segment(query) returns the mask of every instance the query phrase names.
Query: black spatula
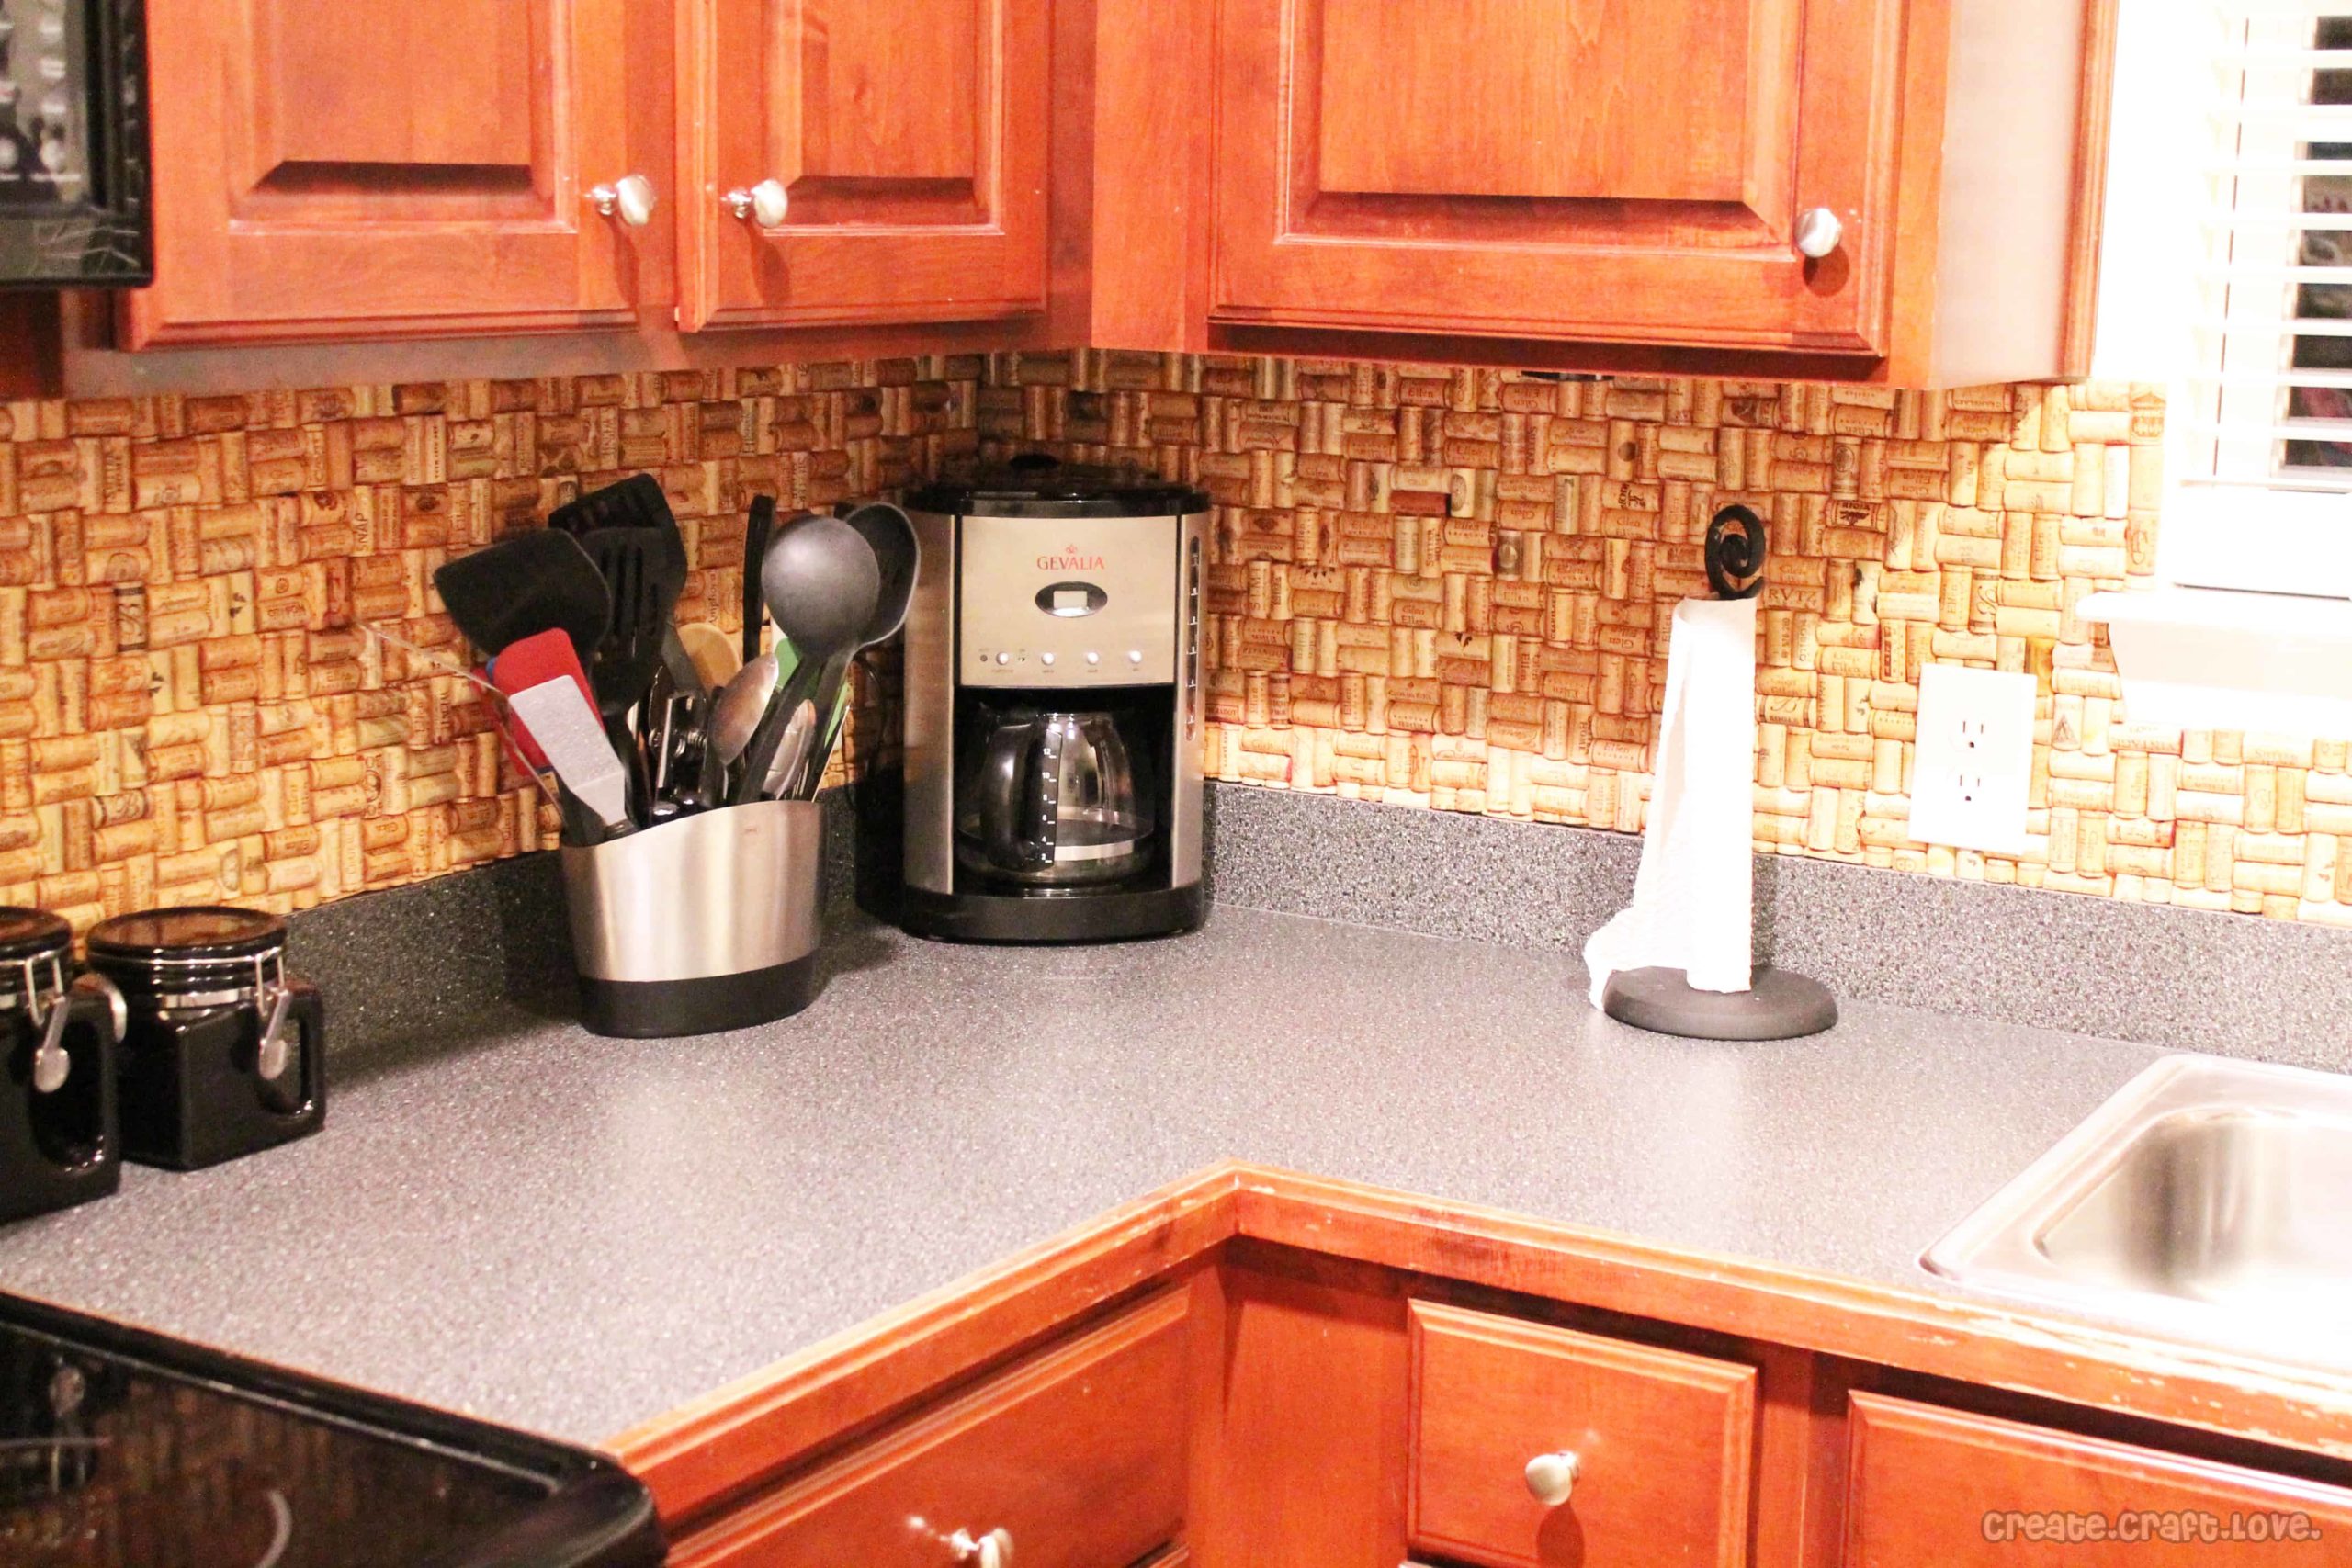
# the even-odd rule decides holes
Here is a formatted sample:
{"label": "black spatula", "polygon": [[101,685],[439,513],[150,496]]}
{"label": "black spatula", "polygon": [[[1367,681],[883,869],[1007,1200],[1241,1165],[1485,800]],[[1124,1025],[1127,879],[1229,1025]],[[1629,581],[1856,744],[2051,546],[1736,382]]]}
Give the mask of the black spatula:
{"label": "black spatula", "polygon": [[673,524],[667,528],[620,526],[596,529],[580,536],[578,545],[601,575],[608,594],[609,624],[589,668],[601,709],[608,721],[616,719],[643,700],[662,660],[664,637],[670,634],[672,614],[684,582],[688,564],[683,542]]}
{"label": "black spatula", "polygon": [[661,483],[651,474],[639,473],[619,481],[582,494],[548,513],[548,526],[577,536],[605,528],[641,527],[676,529],[674,517]]}
{"label": "black spatula", "polygon": [[515,535],[445,563],[434,573],[434,582],[452,620],[476,648],[492,656],[522,638],[554,627],[566,633],[584,664],[605,637],[611,612],[606,585],[595,564],[576,540],[560,532],[542,530]]}
{"label": "black spatula", "polygon": [[609,591],[610,617],[606,636],[588,667],[601,711],[613,721],[643,700],[662,662],[663,639],[687,569],[683,538],[660,482],[650,474],[639,473],[580,496],[549,513],[549,527],[575,536],[605,579]]}

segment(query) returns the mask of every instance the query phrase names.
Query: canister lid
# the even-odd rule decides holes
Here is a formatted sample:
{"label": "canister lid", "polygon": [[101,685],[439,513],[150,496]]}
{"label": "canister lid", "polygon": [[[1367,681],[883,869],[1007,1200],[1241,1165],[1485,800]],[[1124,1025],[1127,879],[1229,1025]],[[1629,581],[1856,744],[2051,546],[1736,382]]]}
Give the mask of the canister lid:
{"label": "canister lid", "polygon": [[62,918],[40,909],[0,906],[0,964],[17,964],[28,959],[40,959],[69,950],[72,941],[71,928]]}
{"label": "canister lid", "polygon": [[113,917],[99,923],[89,932],[88,950],[93,960],[112,959],[135,964],[158,960],[187,962],[250,959],[284,949],[288,929],[282,917],[232,907],[198,906],[164,908]]}
{"label": "canister lid", "polygon": [[981,468],[967,479],[933,482],[907,495],[907,509],[944,515],[1057,519],[1172,516],[1209,511],[1213,501],[1204,491],[1135,469],[1064,463],[1040,453]]}

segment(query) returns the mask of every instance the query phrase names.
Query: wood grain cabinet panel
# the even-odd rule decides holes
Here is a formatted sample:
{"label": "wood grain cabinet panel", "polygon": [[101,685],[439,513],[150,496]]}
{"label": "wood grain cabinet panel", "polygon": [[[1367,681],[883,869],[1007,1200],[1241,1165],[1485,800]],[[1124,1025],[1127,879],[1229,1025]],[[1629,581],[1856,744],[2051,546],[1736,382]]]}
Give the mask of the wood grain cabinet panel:
{"label": "wood grain cabinet panel", "polygon": [[[682,327],[976,321],[1042,313],[1046,304],[1052,0],[680,0],[678,138],[685,199],[678,209]],[[728,197],[774,181],[783,209],[739,214]]]}
{"label": "wood grain cabinet panel", "polygon": [[1186,1517],[1189,1296],[1178,1287],[978,1387],[679,1544],[671,1560],[679,1568],[854,1564],[859,1568],[951,1568],[959,1562],[958,1533],[975,1542],[999,1529],[1007,1533],[1019,1568],[1125,1568],[1174,1541]]}
{"label": "wood grain cabinet panel", "polygon": [[[1182,78],[1214,106],[1212,232],[1204,259],[1097,250],[1098,340],[1127,345],[1416,357],[1571,368],[1869,379],[1907,386],[1960,386],[2082,373],[2068,313],[2087,314],[2109,34],[2086,21],[2097,0],[1196,0],[1217,22],[1212,61]],[[1105,81],[1170,118],[1186,93],[1132,77],[1133,48],[1104,39]],[[1146,210],[1158,170],[1097,160],[1097,202]],[[1148,299],[1202,298],[1199,332],[1175,344]],[[1167,51],[1170,75],[1188,70],[1184,52]]]}
{"label": "wood grain cabinet panel", "polygon": [[[1411,1305],[1411,1469],[1408,1535],[1418,1552],[1504,1568],[1657,1568],[1668,1564],[1731,1568],[1747,1561],[1758,1373],[1749,1366],[1418,1301]],[[1537,1455],[1574,1452],[1579,1470],[1568,1500],[1552,1507],[1532,1495],[1524,1468]]]}
{"label": "wood grain cabinet panel", "polygon": [[2352,1562],[2352,1490],[1859,1392],[1851,1395],[1846,1568],[2015,1568],[2019,1563],[2062,1562],[2075,1568],[2176,1568],[2226,1563],[2301,1568]]}
{"label": "wood grain cabinet panel", "polygon": [[642,172],[666,200],[667,158],[650,165],[629,141],[628,0],[415,0],[368,8],[365,21],[317,0],[178,0],[150,7],[157,282],[130,297],[124,320],[130,346],[608,327],[633,323],[649,245],[666,267],[666,230],[632,230],[593,210],[590,188]]}
{"label": "wood grain cabinet panel", "polygon": [[[1868,354],[1885,343],[1903,6],[1891,0],[1221,0],[1214,318],[1231,323],[1418,331]],[[1810,263],[1794,245],[1799,213],[1826,207],[1845,225],[1839,250]]]}

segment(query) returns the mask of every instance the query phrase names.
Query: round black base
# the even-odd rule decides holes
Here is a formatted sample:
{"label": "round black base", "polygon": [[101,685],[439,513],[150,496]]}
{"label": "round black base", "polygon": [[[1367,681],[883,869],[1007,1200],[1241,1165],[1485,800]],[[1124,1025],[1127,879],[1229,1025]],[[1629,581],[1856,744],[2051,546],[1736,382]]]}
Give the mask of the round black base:
{"label": "round black base", "polygon": [[1029,943],[1105,942],[1162,936],[1197,930],[1206,917],[1207,898],[1204,885],[1176,888],[1057,896],[942,895],[910,887],[904,889],[896,911],[898,923],[911,935],[935,940],[971,942]]}
{"label": "round black base", "polygon": [[820,987],[816,953],[788,964],[729,976],[668,981],[606,981],[579,976],[582,1025],[594,1033],[616,1038],[669,1038],[725,1032],[775,1021],[804,1010],[815,998]]}
{"label": "round black base", "polygon": [[1612,975],[1603,993],[1602,1010],[1611,1018],[1651,1032],[1690,1038],[1732,1041],[1771,1041],[1815,1034],[1834,1026],[1838,1018],[1835,998],[1819,981],[1761,965],[1754,970],[1749,991],[1724,993],[1692,989],[1679,969],[1643,968]]}

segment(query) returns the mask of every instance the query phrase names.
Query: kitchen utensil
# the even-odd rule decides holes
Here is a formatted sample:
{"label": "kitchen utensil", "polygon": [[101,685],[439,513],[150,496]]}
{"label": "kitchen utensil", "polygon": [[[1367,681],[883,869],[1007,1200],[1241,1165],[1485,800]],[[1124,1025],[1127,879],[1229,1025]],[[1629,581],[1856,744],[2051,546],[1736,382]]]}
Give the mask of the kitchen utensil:
{"label": "kitchen utensil", "polygon": [[1112,714],[1098,712],[1044,712],[1015,707],[978,737],[980,765],[968,771],[957,817],[957,852],[964,864],[983,875],[1041,887],[1067,887],[1117,880],[1142,869],[1148,858],[1153,821],[1152,803],[1136,788],[1127,746]]}
{"label": "kitchen utensil", "polygon": [[781,677],[776,655],[773,651],[762,653],[745,664],[718,694],[711,718],[706,728],[706,755],[700,795],[705,806],[718,806],[725,801],[727,773],[749,747],[775,694]]}
{"label": "kitchen utensil", "polygon": [[[699,797],[698,786],[705,752],[704,729],[712,702],[690,660],[678,646],[675,659],[666,657],[655,674],[643,705],[645,758],[648,773],[648,817],[655,821],[668,818]],[[691,684],[681,688],[680,671]]]}
{"label": "kitchen utensil", "polygon": [[688,564],[683,542],[673,524],[666,527],[630,526],[596,529],[580,536],[578,543],[600,572],[607,590],[611,622],[588,667],[598,706],[610,726],[644,700],[656,669],[662,664],[673,611],[684,582]]}
{"label": "kitchen utensil", "polygon": [[567,790],[593,811],[609,834],[625,831],[628,824],[629,776],[624,760],[615,751],[594,710],[566,679],[560,678],[509,691],[509,701],[520,721],[530,730]]}
{"label": "kitchen utensil", "polygon": [[740,662],[747,664],[761,653],[762,632],[766,615],[760,582],[760,570],[775,522],[776,503],[775,497],[763,494],[753,497],[747,520],[741,590],[742,627]]}
{"label": "kitchen utensil", "polygon": [[801,768],[786,778],[785,793],[799,799],[813,796],[826,769],[844,721],[848,698],[847,677],[849,666],[855,655],[895,636],[906,618],[921,558],[912,524],[901,509],[879,501],[858,507],[843,519],[865,538],[874,552],[879,579],[875,612],[861,631],[857,646],[830,660],[818,685],[814,708],[823,718],[823,725]]}
{"label": "kitchen utensil", "polygon": [[567,807],[567,832],[587,842],[628,829],[627,771],[596,716],[589,683],[567,639],[550,631],[505,649],[492,667],[493,679],[521,725],[548,759],[571,800],[585,806],[594,818],[593,823]]}
{"label": "kitchen utensil", "polygon": [[674,517],[662,485],[653,476],[641,472],[579,496],[551,512],[548,517],[548,527],[578,536],[606,528],[675,528]]}
{"label": "kitchen utensil", "polygon": [[606,585],[596,566],[574,538],[559,532],[536,530],[514,536],[446,562],[434,572],[435,585],[452,621],[475,647],[490,656],[531,635],[553,627],[564,631],[583,664],[605,636],[611,615]]}
{"label": "kitchen utensil", "polygon": [[679,642],[695,666],[706,691],[716,694],[746,662],[738,649],[737,640],[712,622],[694,622],[678,628]]}
{"label": "kitchen utensil", "polygon": [[286,966],[287,924],[281,917],[239,908],[197,905],[113,917],[91,929],[86,942],[89,965],[119,990],[126,1005],[119,1084],[124,1157],[179,1171],[209,1167],[315,1133],[322,1126],[327,1095],[323,1005],[318,989],[290,976]]}
{"label": "kitchen utensil", "polygon": [[808,758],[817,728],[817,709],[814,702],[803,702],[792,714],[763,791],[768,797],[788,797],[787,783],[795,778]]}
{"label": "kitchen utensil", "polygon": [[839,519],[809,514],[778,526],[761,564],[762,594],[777,631],[793,643],[800,660],[770,705],[746,753],[744,772],[736,783],[733,798],[740,804],[758,797],[782,741],[784,729],[800,703],[812,699],[825,662],[853,648],[875,612],[881,577],[873,549],[860,533]]}

